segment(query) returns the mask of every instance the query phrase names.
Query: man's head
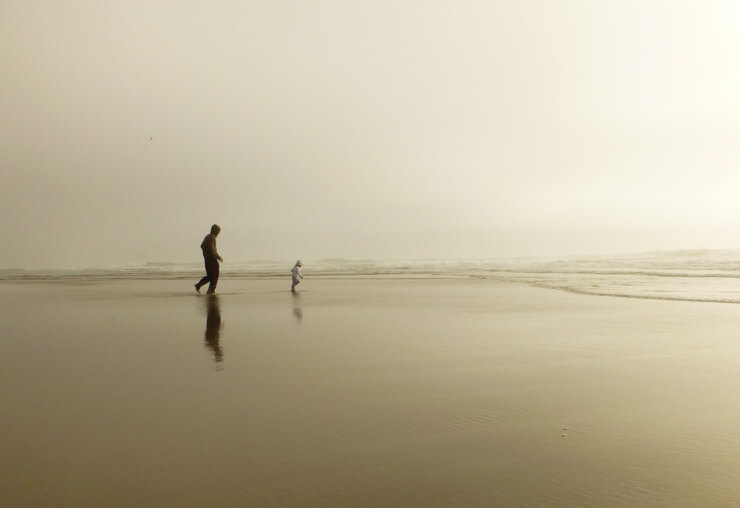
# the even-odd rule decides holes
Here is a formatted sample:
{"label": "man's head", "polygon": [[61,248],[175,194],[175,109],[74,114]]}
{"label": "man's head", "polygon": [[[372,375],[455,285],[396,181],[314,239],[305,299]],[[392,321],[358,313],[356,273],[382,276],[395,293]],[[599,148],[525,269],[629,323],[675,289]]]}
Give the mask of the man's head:
{"label": "man's head", "polygon": [[211,234],[215,235],[213,236],[218,236],[221,230],[220,226],[216,225],[218,224],[213,224],[211,227]]}

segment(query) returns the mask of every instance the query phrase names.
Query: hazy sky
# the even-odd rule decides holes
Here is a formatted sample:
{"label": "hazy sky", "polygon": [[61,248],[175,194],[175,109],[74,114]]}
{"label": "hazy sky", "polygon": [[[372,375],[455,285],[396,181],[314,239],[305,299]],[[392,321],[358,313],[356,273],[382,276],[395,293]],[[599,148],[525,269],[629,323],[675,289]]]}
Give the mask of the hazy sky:
{"label": "hazy sky", "polygon": [[627,252],[648,249],[740,247],[740,21],[740,2],[684,1],[279,1],[0,1],[0,267],[81,267],[157,261],[199,261],[199,243],[214,221],[224,227],[218,243],[226,262],[264,258],[483,257]]}

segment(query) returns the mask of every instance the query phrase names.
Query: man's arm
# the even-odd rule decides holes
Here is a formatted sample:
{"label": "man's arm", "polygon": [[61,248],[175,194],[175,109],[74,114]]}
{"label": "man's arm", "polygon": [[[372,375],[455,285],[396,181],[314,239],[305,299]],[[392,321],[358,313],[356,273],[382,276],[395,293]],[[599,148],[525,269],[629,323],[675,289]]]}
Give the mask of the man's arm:
{"label": "man's arm", "polygon": [[217,250],[216,243],[216,239],[214,236],[213,241],[213,252],[216,258],[217,259],[221,262],[223,262],[223,259],[219,254]]}

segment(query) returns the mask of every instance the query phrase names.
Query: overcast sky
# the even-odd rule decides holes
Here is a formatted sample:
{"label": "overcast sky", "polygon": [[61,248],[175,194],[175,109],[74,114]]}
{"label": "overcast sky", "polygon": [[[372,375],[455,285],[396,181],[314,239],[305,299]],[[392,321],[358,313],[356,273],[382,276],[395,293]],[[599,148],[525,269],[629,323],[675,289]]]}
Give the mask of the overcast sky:
{"label": "overcast sky", "polygon": [[225,262],[303,257],[412,258],[612,253],[673,248],[740,248],[740,3],[701,1],[296,1],[66,1],[0,0],[0,268],[101,266],[154,261],[200,261],[199,243],[214,221],[224,228],[218,243]]}

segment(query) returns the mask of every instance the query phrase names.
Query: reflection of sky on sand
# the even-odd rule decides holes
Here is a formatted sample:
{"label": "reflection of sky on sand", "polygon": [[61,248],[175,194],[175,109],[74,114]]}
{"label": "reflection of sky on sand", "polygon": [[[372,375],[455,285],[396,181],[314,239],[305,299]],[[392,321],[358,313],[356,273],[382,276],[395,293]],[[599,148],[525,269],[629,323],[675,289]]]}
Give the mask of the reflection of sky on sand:
{"label": "reflection of sky on sand", "polygon": [[[315,279],[298,300],[288,293],[284,279],[226,280],[217,299],[192,294],[189,281],[120,281],[92,284],[0,284],[0,319],[5,340],[0,342],[0,369],[6,389],[0,390],[4,436],[0,483],[4,506],[97,506],[114,483],[116,497],[105,506],[173,506],[188,498],[196,505],[427,506],[727,506],[729,497],[737,500],[740,444],[737,402],[740,306],[590,297],[481,279]],[[221,339],[229,338],[229,368],[213,359]],[[292,309],[309,312],[300,322]]]}
{"label": "reflection of sky on sand", "polygon": [[218,295],[211,295],[206,298],[207,315],[206,322],[206,327],[204,335],[205,341],[205,346],[212,351],[215,363],[219,363],[223,361],[223,351],[220,343],[220,339],[222,324],[219,300]]}

